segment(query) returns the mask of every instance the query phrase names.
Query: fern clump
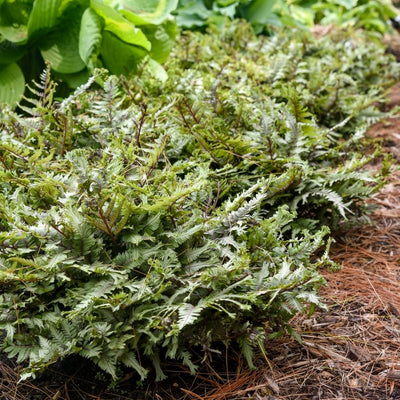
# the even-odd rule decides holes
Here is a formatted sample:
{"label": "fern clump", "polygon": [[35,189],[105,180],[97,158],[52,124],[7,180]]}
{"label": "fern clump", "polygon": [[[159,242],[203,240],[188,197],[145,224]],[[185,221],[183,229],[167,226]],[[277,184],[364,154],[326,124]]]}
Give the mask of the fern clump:
{"label": "fern clump", "polygon": [[[36,98],[24,106],[25,118],[7,109],[2,110],[0,130],[0,316],[3,350],[23,365],[25,378],[67,355],[77,354],[92,360],[116,379],[119,364],[133,368],[143,380],[152,365],[159,380],[163,378],[162,362],[169,359],[180,361],[194,372],[198,366],[192,356],[195,351],[207,359],[219,342],[239,347],[252,367],[253,349],[266,339],[265,322],[278,334],[290,328],[289,322],[296,313],[322,306],[317,294],[324,281],[317,268],[329,264],[329,228],[345,218],[362,213],[360,203],[382,184],[385,171],[371,176],[361,168],[378,154],[378,150],[368,151],[359,131],[351,131],[350,119],[362,130],[368,121],[363,115],[364,103],[342,113],[341,99],[330,107],[330,116],[323,124],[319,111],[326,98],[319,92],[314,93],[315,105],[312,101],[314,80],[313,71],[332,65],[331,59],[353,55],[347,48],[309,60],[328,41],[292,36],[280,42],[257,41],[245,24],[228,27],[223,40],[217,43],[215,37],[197,34],[187,38],[167,65],[170,80],[161,84],[145,73],[131,81],[107,76],[103,70],[66,100],[54,102],[55,87],[46,71],[35,89]],[[371,103],[379,100],[385,84],[377,75],[374,90],[365,87],[359,94]],[[276,67],[292,47],[298,48],[296,72],[288,56],[286,69],[278,74]],[[360,89],[369,72],[362,68],[344,72]],[[369,53],[375,66],[388,62],[378,47]],[[396,65],[390,61],[386,78],[395,75]],[[344,86],[341,95],[352,92],[354,87]]]}

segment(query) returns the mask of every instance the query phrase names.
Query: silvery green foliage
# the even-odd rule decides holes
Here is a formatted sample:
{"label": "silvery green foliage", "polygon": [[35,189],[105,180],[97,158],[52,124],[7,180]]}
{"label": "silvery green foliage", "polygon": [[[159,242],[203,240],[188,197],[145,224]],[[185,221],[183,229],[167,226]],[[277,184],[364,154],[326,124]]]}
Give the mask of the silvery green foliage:
{"label": "silvery green foliage", "polygon": [[[178,360],[195,372],[198,364],[191,358],[194,351],[207,358],[221,342],[230,347],[239,347],[252,367],[254,347],[263,346],[266,322],[276,334],[282,333],[296,313],[322,306],[316,292],[324,281],[317,268],[332,264],[329,258],[329,229],[325,226],[361,212],[360,203],[382,184],[382,174],[370,175],[361,168],[378,153],[367,156],[360,132],[367,119],[364,105],[378,100],[383,84],[395,67],[377,48],[364,53],[363,42],[349,50],[337,42],[335,51],[322,53],[328,40],[288,37],[279,41],[256,41],[245,24],[230,27],[221,42],[212,36],[194,35],[186,39],[167,65],[170,80],[161,85],[145,72],[133,81],[125,81],[98,71],[94,79],[60,104],[53,100],[55,88],[47,71],[35,87],[36,96],[24,117],[9,110],[2,110],[0,129],[0,328],[3,334],[1,348],[25,367],[24,378],[73,353],[91,359],[116,379],[119,364],[134,368],[142,380],[153,367],[159,380],[165,376],[160,365],[168,359]],[[356,88],[362,88],[372,69],[387,62],[386,77],[376,76],[374,89],[359,90],[359,102],[342,103],[353,95],[353,85],[340,86],[340,95],[329,109],[321,112],[333,89],[328,84],[323,92],[313,79],[322,80],[315,71],[337,74],[334,66],[337,59],[356,59],[360,53],[369,64],[342,70],[343,82],[351,78]],[[95,89],[95,81],[104,82],[102,89]],[[289,50],[298,57],[284,57]],[[351,121],[360,128],[352,131]]]}

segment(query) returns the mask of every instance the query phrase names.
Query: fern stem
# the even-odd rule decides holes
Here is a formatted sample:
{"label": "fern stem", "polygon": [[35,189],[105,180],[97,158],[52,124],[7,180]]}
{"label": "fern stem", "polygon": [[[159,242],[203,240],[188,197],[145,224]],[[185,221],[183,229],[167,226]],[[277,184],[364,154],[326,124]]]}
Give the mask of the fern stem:
{"label": "fern stem", "polygon": [[22,159],[23,161],[28,162],[28,159],[25,157],[19,154],[3,144],[1,144],[0,147],[14,155],[18,158]]}
{"label": "fern stem", "polygon": [[106,217],[103,213],[101,207],[99,210],[99,215],[102,220],[107,231],[107,233],[111,239],[115,247],[117,245],[116,238],[112,231],[111,227],[109,225]]}
{"label": "fern stem", "polygon": [[147,113],[147,105],[146,103],[142,103],[141,106],[141,117],[138,124],[136,121],[137,120],[133,120],[137,130],[135,137],[135,141],[138,148],[140,148],[141,147],[140,140],[142,128],[144,124]]}

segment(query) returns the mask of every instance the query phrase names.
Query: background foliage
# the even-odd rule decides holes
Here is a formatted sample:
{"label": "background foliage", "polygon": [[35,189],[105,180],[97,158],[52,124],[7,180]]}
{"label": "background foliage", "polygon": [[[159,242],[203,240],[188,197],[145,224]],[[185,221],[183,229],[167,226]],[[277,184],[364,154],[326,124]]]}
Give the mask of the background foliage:
{"label": "background foliage", "polygon": [[136,73],[138,65],[146,58],[147,68],[160,79],[165,79],[166,75],[160,64],[164,62],[174,44],[177,31],[176,25],[169,17],[171,11],[176,8],[177,0],[165,0],[146,2],[135,0],[83,0],[2,0],[0,4],[0,102],[16,103],[24,91],[25,82],[37,77],[44,67],[43,60],[49,62],[54,72],[73,88],[85,82],[96,67],[105,67],[113,74],[123,74]]}
{"label": "background foliage", "polygon": [[371,32],[383,33],[391,29],[390,19],[396,17],[397,13],[395,8],[390,0],[336,0],[332,1],[322,0],[198,0],[179,0],[178,8],[176,12],[178,24],[186,28],[201,28],[212,24],[221,25],[225,18],[242,18],[250,22],[258,33],[265,32],[272,33],[275,28],[284,26],[303,27],[311,27],[315,24],[327,25],[331,24],[342,27],[353,27],[362,28]]}
{"label": "background foliage", "polygon": [[286,26],[309,28],[316,24],[328,24],[349,28],[362,28],[370,32],[371,36],[384,33],[391,28],[390,21],[397,13],[390,0],[337,0],[333,1],[319,0],[157,0],[150,1],[131,0],[1,0],[0,5],[0,102],[17,103],[24,91],[25,83],[38,78],[46,60],[51,66],[54,75],[72,88],[84,83],[96,67],[104,67],[114,74],[137,74],[139,69],[146,68],[162,82],[168,77],[161,65],[174,45],[178,29],[171,13],[175,14],[178,25],[185,29],[204,29],[211,25],[222,27],[226,19],[244,18],[251,23],[256,33],[272,34],[279,28]]}
{"label": "background foliage", "polygon": [[152,369],[159,380],[163,378],[162,364],[169,359],[178,360],[195,372],[197,363],[223,348],[239,348],[252,368],[254,347],[263,348],[264,340],[291,329],[288,321],[298,312],[322,306],[316,292],[324,282],[317,269],[328,264],[329,228],[348,218],[359,218],[363,213],[362,202],[382,184],[388,165],[373,176],[362,168],[380,154],[375,145],[363,139],[365,128],[383,115],[375,106],[382,101],[385,88],[398,76],[398,65],[362,35],[339,34],[317,40],[306,33],[286,31],[269,41],[257,39],[249,25],[235,22],[212,35],[187,33],[165,66],[170,78],[162,83],[145,69],[133,80],[110,78],[100,71],[63,102],[54,102],[55,85],[47,70],[32,89],[36,98],[23,108],[29,119],[7,109],[2,110],[0,128],[0,328],[3,334],[2,349],[24,366],[24,378],[73,353],[91,359],[116,379],[121,364],[133,368],[143,380]]}

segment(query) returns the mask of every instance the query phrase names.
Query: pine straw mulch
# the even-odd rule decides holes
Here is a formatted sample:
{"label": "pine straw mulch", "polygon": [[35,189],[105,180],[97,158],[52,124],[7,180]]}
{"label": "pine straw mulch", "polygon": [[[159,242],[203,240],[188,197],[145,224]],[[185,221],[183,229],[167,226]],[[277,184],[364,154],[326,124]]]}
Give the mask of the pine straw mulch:
{"label": "pine straw mulch", "polygon": [[[318,310],[312,317],[298,316],[293,322],[294,329],[301,334],[302,344],[288,336],[267,343],[266,354],[268,359],[258,364],[256,371],[249,371],[244,360],[230,353],[230,360],[220,359],[218,371],[207,365],[193,378],[184,370],[169,371],[172,379],[160,384],[152,383],[136,389],[131,374],[127,375],[117,388],[112,389],[95,377],[89,365],[78,361],[67,367],[60,365],[39,381],[18,383],[19,377],[12,362],[0,358],[0,400],[73,400],[77,399],[110,400],[231,400],[247,399],[262,400],[371,400],[400,399],[400,172],[397,164],[388,184],[372,200],[378,207],[372,217],[373,225],[355,227],[338,235],[331,254],[333,259],[343,266],[339,272],[323,272],[328,285],[320,292],[329,310]],[[388,150],[400,161],[400,118],[392,118],[373,127],[370,132],[370,136],[383,137]],[[390,96],[392,105],[400,105],[400,84],[395,86]]]}

